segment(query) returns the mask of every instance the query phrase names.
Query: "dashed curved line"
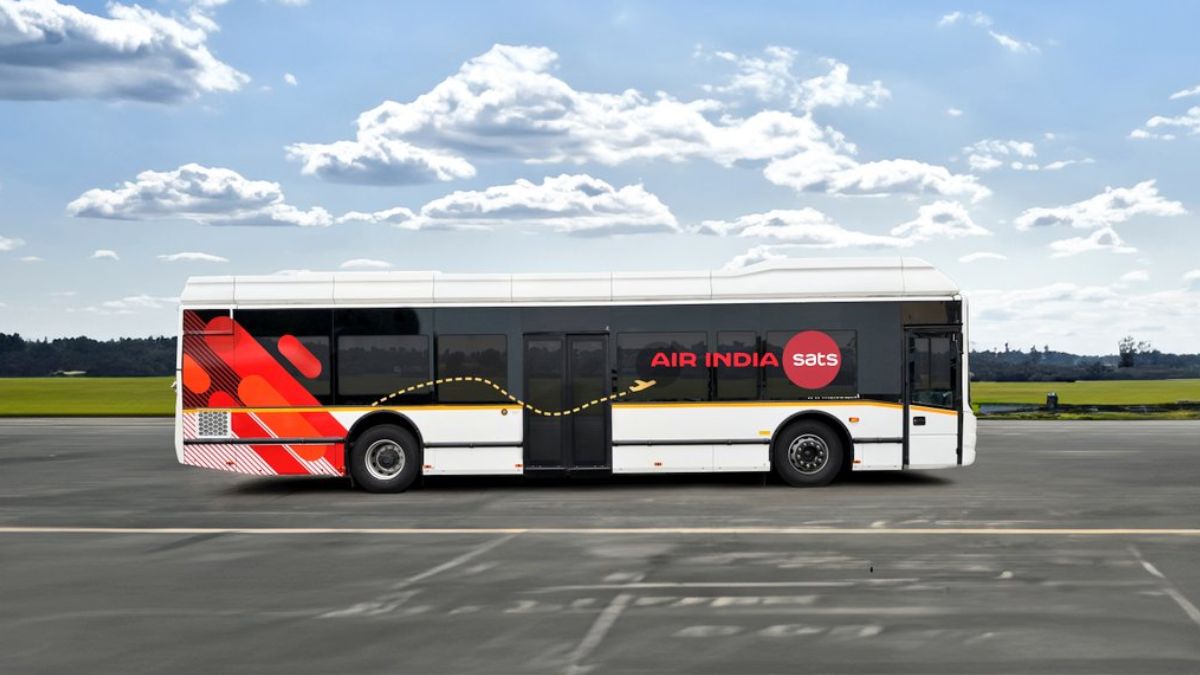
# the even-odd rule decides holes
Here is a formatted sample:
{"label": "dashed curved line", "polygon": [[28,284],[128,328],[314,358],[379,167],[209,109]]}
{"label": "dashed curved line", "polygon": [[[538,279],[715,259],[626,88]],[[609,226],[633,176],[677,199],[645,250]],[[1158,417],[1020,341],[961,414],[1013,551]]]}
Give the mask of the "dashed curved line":
{"label": "dashed curved line", "polygon": [[548,417],[563,417],[578,413],[592,406],[627,397],[631,393],[639,392],[654,386],[657,382],[653,380],[645,381],[637,380],[634,385],[623,391],[592,400],[569,410],[559,411],[546,411],[536,407],[512,395],[503,387],[487,378],[472,376],[457,376],[434,379],[401,389],[379,399],[371,404],[373,408],[399,396],[446,383],[455,382],[474,382],[488,385],[511,402],[535,414]]}

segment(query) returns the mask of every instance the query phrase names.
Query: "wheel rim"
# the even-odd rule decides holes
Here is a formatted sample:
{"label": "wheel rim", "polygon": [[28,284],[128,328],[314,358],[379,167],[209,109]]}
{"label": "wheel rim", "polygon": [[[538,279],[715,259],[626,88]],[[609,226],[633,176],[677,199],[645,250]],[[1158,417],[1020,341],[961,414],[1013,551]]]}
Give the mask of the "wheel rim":
{"label": "wheel rim", "polygon": [[793,439],[788,448],[788,460],[792,467],[801,474],[811,475],[821,471],[829,462],[829,451],[827,443],[819,436],[812,434],[804,434]]}
{"label": "wheel rim", "polygon": [[394,478],[403,471],[406,463],[406,454],[404,448],[393,440],[385,439],[372,443],[368,448],[365,454],[365,466],[368,473],[374,478],[381,480],[389,480]]}

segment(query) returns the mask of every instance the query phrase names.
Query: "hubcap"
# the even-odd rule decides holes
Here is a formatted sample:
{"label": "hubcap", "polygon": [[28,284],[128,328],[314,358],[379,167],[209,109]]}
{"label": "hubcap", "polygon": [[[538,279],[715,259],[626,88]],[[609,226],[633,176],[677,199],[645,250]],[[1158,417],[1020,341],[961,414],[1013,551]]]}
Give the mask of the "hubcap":
{"label": "hubcap", "polygon": [[829,452],[826,442],[818,436],[811,434],[803,434],[794,439],[790,444],[788,450],[788,460],[792,467],[802,474],[813,474],[818,472],[828,464]]}
{"label": "hubcap", "polygon": [[395,441],[384,439],[371,444],[366,451],[365,462],[366,469],[371,476],[380,480],[390,480],[403,471],[406,461],[406,455],[404,449]]}

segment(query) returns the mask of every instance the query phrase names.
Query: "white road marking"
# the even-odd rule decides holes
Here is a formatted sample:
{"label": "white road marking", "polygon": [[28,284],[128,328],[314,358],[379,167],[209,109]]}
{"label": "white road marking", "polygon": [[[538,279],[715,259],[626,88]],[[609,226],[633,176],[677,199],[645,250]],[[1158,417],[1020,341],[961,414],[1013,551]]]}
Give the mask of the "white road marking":
{"label": "white road marking", "polygon": [[985,535],[1126,537],[1144,536],[1200,537],[1200,528],[1098,528],[960,527],[886,528],[864,527],[669,527],[525,528],[519,527],[497,528],[353,528],[320,527],[302,528],[280,527],[106,527],[75,526],[0,526],[0,534],[168,534],[317,535],[485,535],[512,534],[549,535],[808,535],[816,536],[899,535]]}
{"label": "white road marking", "polygon": [[632,594],[621,593],[614,597],[610,603],[599,615],[570,656],[569,665],[566,671],[569,674],[587,672],[590,668],[581,667],[580,663],[596,649],[634,597]]}
{"label": "white road marking", "polygon": [[1145,559],[1141,552],[1136,546],[1130,545],[1128,548],[1145,570],[1152,575],[1161,580],[1163,593],[1172,598],[1190,620],[1200,627],[1200,610],[1180,591],[1176,585],[1151,563]]}

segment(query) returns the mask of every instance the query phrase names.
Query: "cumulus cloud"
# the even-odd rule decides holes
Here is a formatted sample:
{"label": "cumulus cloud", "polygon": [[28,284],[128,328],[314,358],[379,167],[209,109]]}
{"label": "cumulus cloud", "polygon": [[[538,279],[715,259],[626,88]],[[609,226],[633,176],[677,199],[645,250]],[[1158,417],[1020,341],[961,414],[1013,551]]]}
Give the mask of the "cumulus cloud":
{"label": "cumulus cloud", "polygon": [[1111,227],[1104,227],[1093,232],[1089,235],[1084,237],[1074,237],[1056,241],[1050,243],[1049,247],[1052,252],[1052,257],[1056,258],[1073,256],[1083,253],[1095,251],[1106,251],[1123,254],[1135,253],[1138,249],[1127,245]]}
{"label": "cumulus cloud", "polygon": [[[579,91],[551,73],[559,55],[545,47],[498,45],[463,64],[457,72],[410,102],[388,101],[358,116],[355,139],[324,143],[295,143],[286,148],[289,157],[302,163],[302,171],[331,181],[370,184],[399,184],[451,180],[473,176],[477,168],[466,158],[514,159],[532,163],[616,164],[653,160],[679,162],[702,158],[726,167],[741,163],[767,163],[769,180],[801,190],[861,194],[928,192],[979,197],[988,193],[972,176],[954,176],[944,168],[905,159],[863,163],[851,156],[858,150],[834,129],[816,124],[811,115],[766,109],[744,118],[730,114],[722,103],[709,99],[683,101],[661,92],[651,96],[630,89],[617,94]],[[855,97],[836,86],[841,69],[834,67],[831,85],[809,88],[825,105]]]}
{"label": "cumulus cloud", "polygon": [[1200,96],[1200,85],[1197,86],[1177,91],[1173,93],[1169,96],[1169,100],[1177,100],[1179,99]]}
{"label": "cumulus cloud", "polygon": [[963,263],[970,263],[982,260],[1006,260],[1009,258],[1002,254],[993,252],[982,251],[970,253],[962,256],[957,260]]}
{"label": "cumulus cloud", "polygon": [[[1075,164],[1090,164],[1095,162],[1090,158],[1059,160],[1043,164],[1032,161],[1038,156],[1035,144],[1029,141],[984,139],[963,148],[962,152],[971,168],[976,171],[984,172],[1005,166],[1014,170],[1033,171],[1043,170],[1052,171],[1059,170]],[[1053,140],[1053,134],[1046,134],[1047,140]]]}
{"label": "cumulus cloud", "polygon": [[1120,276],[1120,282],[1142,282],[1150,280],[1150,272],[1147,270],[1133,270]]}
{"label": "cumulus cloud", "polygon": [[1101,228],[1126,221],[1136,216],[1174,216],[1187,214],[1181,202],[1166,200],[1159,194],[1155,180],[1148,180],[1127,188],[1106,187],[1104,192],[1088,199],[1059,207],[1038,207],[1026,209],[1014,220],[1018,230],[1029,230],[1034,228],[1063,225],[1083,229]]}
{"label": "cumulus cloud", "polygon": [[778,259],[786,258],[787,256],[783,251],[788,246],[772,245],[760,245],[752,248],[745,253],[736,256],[722,267],[726,270],[734,270],[743,268],[752,265]]}
{"label": "cumulus cloud", "polygon": [[891,230],[891,235],[917,241],[923,241],[933,239],[954,239],[969,236],[991,235],[990,231],[974,222],[965,207],[961,203],[946,201],[939,201],[919,207],[917,217],[911,221],[898,225]]}
{"label": "cumulus cloud", "polygon": [[364,258],[357,258],[345,261],[340,265],[340,269],[351,270],[383,270],[392,268],[392,264],[386,261]]}
{"label": "cumulus cloud", "polygon": [[1128,136],[1133,139],[1175,140],[1180,134],[1193,135],[1200,134],[1200,106],[1192,106],[1183,115],[1171,116],[1157,115],[1151,118],[1141,127],[1133,130]]}
{"label": "cumulus cloud", "polygon": [[249,81],[249,77],[217,59],[209,50],[205,41],[218,26],[201,11],[194,11],[183,21],[138,6],[112,3],[107,6],[107,16],[94,15],[54,0],[0,1],[0,100],[43,100],[89,98],[169,103],[192,99],[206,92],[236,91]]}
{"label": "cumulus cloud", "polygon": [[67,211],[71,216],[126,220],[140,220],[176,218],[212,225],[246,225],[329,226],[334,220],[325,209],[318,207],[304,210],[286,203],[279,183],[247,179],[231,169],[206,167],[192,162],[171,171],[145,171],[114,189],[91,189],[67,205]]}
{"label": "cumulus cloud", "polygon": [[457,191],[426,203],[417,213],[402,207],[372,213],[352,212],[340,218],[339,222],[386,223],[404,229],[504,228],[537,227],[576,235],[600,235],[679,231],[677,219],[660,200],[641,185],[629,185],[617,188],[602,180],[586,175],[563,174],[535,183],[521,178],[514,183],[489,187],[478,191]]}
{"label": "cumulus cloud", "polygon": [[738,71],[723,84],[703,86],[708,93],[749,96],[760,101],[781,101],[794,110],[809,111],[819,107],[838,107],[862,104],[868,107],[876,107],[891,95],[879,80],[864,84],[850,82],[848,65],[833,59],[821,59],[821,64],[828,72],[807,78],[794,72],[799,52],[788,47],[768,46],[762,56],[739,55],[726,51],[706,52],[698,49],[698,55],[731,63]]}
{"label": "cumulus cloud", "polygon": [[26,256],[19,258],[20,262],[30,263],[43,262],[45,259],[39,256],[32,256]]}
{"label": "cumulus cloud", "polygon": [[954,11],[941,17],[936,25],[940,28],[960,24],[972,26],[985,31],[993,41],[1011,52],[1023,54],[1035,54],[1040,52],[1040,48],[1033,44],[998,31],[993,28],[993,21],[991,17],[981,12],[967,13],[960,11]]}
{"label": "cumulus cloud", "polygon": [[202,252],[181,252],[170,254],[161,254],[157,256],[158,259],[167,262],[200,262],[223,263],[229,262],[228,258]]}
{"label": "cumulus cloud", "polygon": [[774,210],[763,213],[745,215],[733,220],[704,220],[696,229],[698,233],[777,240],[791,247],[831,249],[852,247],[875,248],[895,248],[911,246],[912,240],[893,236],[875,235],[847,229],[834,222],[824,214],[812,208],[805,208],[796,210]]}
{"label": "cumulus cloud", "polygon": [[18,238],[11,238],[0,236],[0,252],[10,251],[23,245],[24,241]]}
{"label": "cumulus cloud", "polygon": [[120,259],[116,251],[105,249],[100,249],[94,251],[90,258],[91,259],[107,259],[116,261]]}
{"label": "cumulus cloud", "polygon": [[954,107],[950,107],[946,109],[946,114],[951,117],[961,117],[964,113],[962,110]]}
{"label": "cumulus cloud", "polygon": [[295,75],[289,72],[283,75],[283,79],[285,83],[293,87],[298,86],[298,81]]}

